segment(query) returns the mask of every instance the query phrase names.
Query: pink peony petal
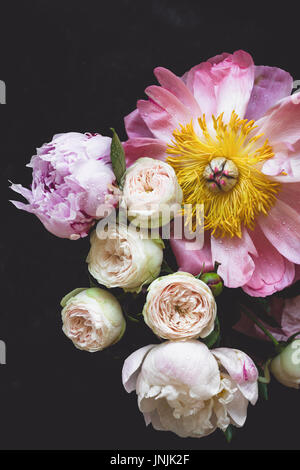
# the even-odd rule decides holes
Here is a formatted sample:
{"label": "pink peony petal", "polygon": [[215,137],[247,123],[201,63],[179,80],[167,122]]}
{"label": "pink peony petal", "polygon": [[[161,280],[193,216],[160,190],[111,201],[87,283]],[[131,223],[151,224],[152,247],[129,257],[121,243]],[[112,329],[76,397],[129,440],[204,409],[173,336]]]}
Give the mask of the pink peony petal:
{"label": "pink peony petal", "polygon": [[169,142],[172,138],[173,131],[177,128],[177,121],[167,112],[155,103],[151,101],[139,100],[137,104],[137,107],[142,118],[155,137],[165,142]]}
{"label": "pink peony petal", "polygon": [[295,100],[293,94],[290,97],[284,98],[271,108],[267,112],[264,117],[257,121],[257,125],[259,126],[259,132],[263,132],[269,140],[271,145],[283,142],[283,143],[292,145],[299,140],[300,116],[300,100]]}
{"label": "pink peony petal", "polygon": [[255,265],[255,269],[251,278],[243,287],[244,291],[251,296],[262,297],[273,294],[274,292],[282,290],[293,282],[295,274],[295,269],[294,264],[284,258],[266,238],[258,226],[255,231],[250,233],[250,235],[256,248],[258,253],[258,257],[253,258]]}
{"label": "pink peony petal", "polygon": [[124,119],[126,131],[129,138],[148,137],[153,137],[153,135],[142,118],[137,108],[134,111],[127,115]]}
{"label": "pink peony petal", "polygon": [[269,212],[267,216],[259,216],[257,220],[265,236],[276,248],[282,255],[290,261],[300,265],[300,252],[299,248],[300,244],[300,217],[299,213],[287,204],[279,199]]}
{"label": "pink peony petal", "polygon": [[200,109],[194,96],[186,86],[182,80],[170,71],[162,67],[157,67],[154,71],[156,77],[160,84],[167,90],[175,95],[186,107],[193,116],[200,117]]}
{"label": "pink peony petal", "polygon": [[293,79],[289,73],[281,69],[275,67],[261,66],[255,66],[255,73],[254,84],[245,117],[250,120],[256,120],[262,117],[270,107],[283,98],[291,94],[293,85]]}
{"label": "pink peony petal", "polygon": [[204,268],[204,272],[208,272],[214,270],[214,265],[212,259],[211,249],[210,244],[210,236],[206,235],[204,245],[201,250],[189,250],[187,245],[194,243],[193,241],[189,241],[184,239],[176,239],[172,237],[170,240],[171,247],[175,256],[178,266],[180,271],[188,272],[194,275],[198,275]]}
{"label": "pink peony petal", "polygon": [[247,230],[243,230],[242,238],[235,237],[231,238],[219,238],[211,237],[211,242],[212,258],[214,263],[217,262],[221,264],[218,269],[218,274],[223,278],[225,286],[233,288],[240,287],[247,283],[250,280],[255,268],[255,264],[251,255],[257,256],[257,252]]}
{"label": "pink peony petal", "polygon": [[130,139],[126,142],[123,145],[126,157],[127,167],[134,163],[138,159],[144,157],[154,158],[160,160],[164,161],[166,156],[165,152],[166,148],[166,144],[162,141],[157,139],[147,138],[137,138],[133,139]]}
{"label": "pink peony petal", "polygon": [[178,128],[180,124],[186,124],[191,121],[193,116],[181,101],[173,94],[164,88],[159,86],[154,85],[146,88],[145,92],[149,98],[157,104],[176,120],[176,128]]}

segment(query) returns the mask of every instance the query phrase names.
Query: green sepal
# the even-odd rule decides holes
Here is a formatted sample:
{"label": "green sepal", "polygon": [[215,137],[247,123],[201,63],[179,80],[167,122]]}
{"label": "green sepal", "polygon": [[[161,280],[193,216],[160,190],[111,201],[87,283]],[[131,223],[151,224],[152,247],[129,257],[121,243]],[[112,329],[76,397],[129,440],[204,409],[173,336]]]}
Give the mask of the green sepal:
{"label": "green sepal", "polygon": [[125,153],[123,147],[119,138],[115,130],[111,127],[113,134],[111,143],[110,156],[111,161],[113,170],[116,177],[117,182],[120,188],[122,185],[122,181],[126,171],[126,166]]}

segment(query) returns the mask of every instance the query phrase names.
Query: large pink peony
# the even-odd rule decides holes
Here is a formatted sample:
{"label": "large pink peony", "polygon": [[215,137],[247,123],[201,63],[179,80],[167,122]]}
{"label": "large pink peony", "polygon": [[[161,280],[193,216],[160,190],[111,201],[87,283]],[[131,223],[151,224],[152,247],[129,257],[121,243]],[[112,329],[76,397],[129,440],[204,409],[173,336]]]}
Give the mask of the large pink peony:
{"label": "large pink peony", "polygon": [[129,139],[125,144],[125,148],[128,164],[143,156],[165,160],[173,167],[183,191],[184,203],[192,205],[194,214],[197,204],[204,204],[205,242],[202,250],[187,250],[189,241],[172,239],[172,247],[180,269],[195,274],[200,273],[204,262],[206,270],[211,269],[215,262],[221,263],[218,270],[228,288],[242,287],[249,294],[255,296],[267,296],[293,283],[295,276],[295,265],[300,265],[300,185],[300,119],[300,101],[296,95],[289,96],[292,90],[292,78],[287,72],[273,67],[255,66],[250,55],[242,50],[231,54],[224,53],[194,67],[180,78],[165,68],[159,67],[155,69],[155,74],[161,86],[149,86],[146,90],[149,99],[137,101],[137,109],[124,119]]}
{"label": "large pink peony", "polygon": [[110,209],[117,202],[111,191],[111,186],[115,178],[110,162],[110,150],[111,138],[102,136],[98,134],[84,134],[73,132],[55,135],[50,143],[45,144],[37,150],[37,155],[33,156],[28,166],[33,170],[33,178],[31,191],[18,184],[12,184],[11,189],[25,197],[29,204],[16,201],[12,201],[16,207],[36,215],[44,225],[48,231],[61,238],[77,239],[86,236],[90,228],[98,217],[98,210],[100,206]]}

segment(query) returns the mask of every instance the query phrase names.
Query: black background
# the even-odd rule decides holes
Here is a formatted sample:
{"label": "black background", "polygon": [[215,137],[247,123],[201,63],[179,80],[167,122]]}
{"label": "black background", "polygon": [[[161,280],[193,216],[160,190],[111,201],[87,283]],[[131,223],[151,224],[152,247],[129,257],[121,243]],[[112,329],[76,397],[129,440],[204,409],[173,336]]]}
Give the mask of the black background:
{"label": "black background", "polygon": [[[62,333],[59,302],[64,294],[76,287],[87,285],[85,258],[89,245],[88,239],[73,242],[57,238],[48,233],[36,218],[16,209],[6,201],[15,197],[8,187],[8,179],[29,186],[32,174],[25,166],[37,147],[50,140],[55,133],[71,131],[108,133],[112,125],[124,139],[123,117],[134,109],[137,98],[142,98],[144,87],[155,82],[152,71],[155,66],[164,66],[181,75],[192,66],[218,53],[244,49],[252,54],[256,64],[273,65],[288,70],[295,79],[300,79],[298,24],[296,11],[285,2],[264,9],[248,2],[240,2],[234,9],[223,3],[192,1],[125,0],[113,1],[27,0],[1,2],[1,48],[0,79],[7,83],[7,104],[0,107],[0,144],[2,187],[5,192],[1,214],[1,265],[0,338],[7,343],[7,364],[0,366],[0,448],[5,449],[217,449],[228,448],[222,433],[218,431],[205,439],[181,439],[171,433],[156,432],[150,426],[146,428],[137,407],[135,394],[127,395],[121,384],[122,361],[136,348],[156,341],[150,330],[142,325],[128,324],[127,333],[119,344],[104,352],[92,354],[76,350]],[[269,401],[250,406],[246,426],[236,433],[230,449],[299,449],[299,394],[272,381]],[[240,346],[241,338],[237,336],[235,346]],[[261,347],[249,342],[249,348]]]}

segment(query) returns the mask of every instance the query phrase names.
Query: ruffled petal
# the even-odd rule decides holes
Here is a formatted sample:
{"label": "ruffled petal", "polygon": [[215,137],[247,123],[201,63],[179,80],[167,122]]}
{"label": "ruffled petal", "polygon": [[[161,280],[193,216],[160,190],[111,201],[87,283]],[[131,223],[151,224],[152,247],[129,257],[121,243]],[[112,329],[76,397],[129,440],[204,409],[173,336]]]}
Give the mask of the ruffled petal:
{"label": "ruffled petal", "polygon": [[232,379],[236,382],[239,389],[246,399],[250,401],[253,405],[256,403],[258,396],[258,385],[257,387],[258,372],[254,363],[250,357],[240,350],[228,348],[216,348],[211,351],[221,364],[225,368]]}
{"label": "ruffled petal", "polygon": [[170,115],[171,115],[176,122],[176,128],[178,128],[180,124],[184,125],[191,121],[193,116],[190,112],[176,96],[172,93],[160,86],[153,85],[146,88],[145,92],[149,98],[157,104],[163,109]]}

